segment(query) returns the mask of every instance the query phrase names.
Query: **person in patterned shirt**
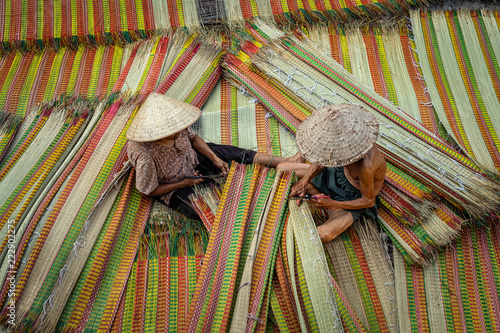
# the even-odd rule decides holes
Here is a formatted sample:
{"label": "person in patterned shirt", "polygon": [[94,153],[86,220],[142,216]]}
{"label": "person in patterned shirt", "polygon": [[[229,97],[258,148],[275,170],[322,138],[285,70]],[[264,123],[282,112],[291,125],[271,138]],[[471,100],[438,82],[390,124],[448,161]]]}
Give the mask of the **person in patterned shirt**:
{"label": "person in patterned shirt", "polygon": [[197,185],[210,180],[198,178],[189,178],[204,175],[226,175],[229,171],[229,164],[233,161],[244,164],[256,163],[270,167],[276,167],[279,163],[287,161],[300,161],[299,154],[289,158],[277,157],[229,145],[220,145],[206,142],[196,134],[190,127],[201,115],[201,111],[197,108],[185,103],[157,93],[152,93],[139,109],[126,134],[128,140],[127,153],[130,160],[136,171],[136,187],[141,194],[149,196],[157,197],[168,206],[191,219],[201,220],[194,209],[187,204],[189,195],[194,192],[193,185]]}

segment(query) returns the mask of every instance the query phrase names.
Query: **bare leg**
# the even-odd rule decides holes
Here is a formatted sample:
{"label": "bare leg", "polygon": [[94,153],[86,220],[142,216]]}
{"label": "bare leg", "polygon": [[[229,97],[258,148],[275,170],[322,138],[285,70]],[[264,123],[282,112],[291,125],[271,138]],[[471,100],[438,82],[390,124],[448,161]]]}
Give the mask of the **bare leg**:
{"label": "bare leg", "polygon": [[318,232],[322,242],[328,242],[336,238],[350,226],[352,225],[353,221],[352,215],[349,211],[341,210],[329,210],[329,219],[323,224],[317,227]]}
{"label": "bare leg", "polygon": [[259,164],[268,167],[274,167],[274,168],[278,166],[278,164],[286,162],[303,162],[305,161],[300,154],[301,153],[297,153],[293,156],[289,157],[281,157],[263,153],[256,153],[256,154],[253,160],[253,163]]}
{"label": "bare leg", "polygon": [[304,177],[306,173],[310,166],[310,164],[293,162],[286,161],[279,164],[277,167],[278,170],[289,171],[289,172],[294,171],[296,175],[299,179]]}

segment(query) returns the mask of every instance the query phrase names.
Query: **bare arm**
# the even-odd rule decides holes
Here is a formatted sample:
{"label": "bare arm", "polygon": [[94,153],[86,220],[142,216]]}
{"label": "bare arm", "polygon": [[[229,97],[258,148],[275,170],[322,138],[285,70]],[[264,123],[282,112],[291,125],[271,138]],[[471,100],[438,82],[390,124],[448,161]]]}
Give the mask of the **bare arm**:
{"label": "bare arm", "polygon": [[[186,178],[174,183],[161,184],[154,190],[148,194],[143,193],[144,195],[151,196],[159,196],[165,194],[166,194],[175,190],[199,184],[203,182],[205,180],[201,179],[190,178]],[[198,175],[198,171],[196,171],[194,175]]]}
{"label": "bare arm", "polygon": [[198,151],[200,153],[208,157],[216,167],[217,167],[222,170],[222,174],[226,175],[229,171],[229,165],[225,162],[220,159],[210,148],[203,139],[202,139],[197,135],[196,135],[192,138],[191,139],[191,143],[194,149]]}
{"label": "bare arm", "polygon": [[307,170],[305,174],[297,183],[293,185],[291,189],[290,196],[294,196],[296,195],[301,196],[305,196],[306,192],[307,186],[312,179],[321,172],[324,168],[317,165],[311,164]]}

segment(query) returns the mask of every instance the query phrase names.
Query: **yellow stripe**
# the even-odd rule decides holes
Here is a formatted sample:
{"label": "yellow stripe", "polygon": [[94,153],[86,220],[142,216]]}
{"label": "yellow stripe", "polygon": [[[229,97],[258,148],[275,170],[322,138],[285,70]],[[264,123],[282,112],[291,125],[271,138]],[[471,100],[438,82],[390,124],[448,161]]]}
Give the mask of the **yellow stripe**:
{"label": "yellow stripe", "polygon": [[317,9],[316,4],[314,0],[307,0],[311,9],[312,10],[317,11]]}
{"label": "yellow stripe", "polygon": [[110,94],[115,83],[117,81],[120,74],[121,68],[121,62],[123,58],[124,50],[123,48],[119,46],[115,46],[114,49],[114,54],[112,64],[109,81],[108,83],[108,87],[106,88],[107,94]]}
{"label": "yellow stripe", "polygon": [[144,72],[142,74],[141,79],[137,87],[136,92],[140,92],[149,73],[150,68],[155,56],[156,51],[161,37],[157,37],[155,41],[155,43],[150,53]]}
{"label": "yellow stripe", "polygon": [[90,35],[94,35],[95,34],[95,30],[94,25],[95,25],[94,20],[94,16],[93,1],[87,1],[86,4],[87,8],[87,12],[88,18],[87,16],[88,24],[88,32]]}
{"label": "yellow stripe", "polygon": [[141,0],[137,0],[135,1],[136,7],[136,15],[137,19],[136,20],[138,28],[138,29],[145,30],[144,12]]}
{"label": "yellow stripe", "polygon": [[[27,21],[26,19],[22,19],[21,22],[21,32],[20,36],[16,36],[16,40],[26,40],[27,38]],[[27,16],[27,1],[23,1],[25,0],[21,1],[22,7],[22,18],[26,18]]]}
{"label": "yellow stripe", "polygon": [[84,47],[79,47],[76,53],[69,81],[68,83],[67,92],[72,92],[74,91],[77,78],[78,70],[81,64],[81,60],[85,49]]}
{"label": "yellow stripe", "polygon": [[186,26],[185,25],[184,14],[182,10],[183,6],[182,4],[182,0],[176,0],[177,6],[177,12],[179,21],[179,25],[182,27]]}
{"label": "yellow stripe", "polygon": [[109,10],[110,12],[109,3],[108,1],[102,1],[103,17],[103,22],[104,32],[110,32],[111,30],[111,24]]}
{"label": "yellow stripe", "polygon": [[[45,24],[43,17],[44,19],[44,14],[43,1],[38,1],[37,6],[37,30],[37,38],[39,39],[43,38],[43,32],[44,22]],[[28,1],[23,1],[23,3],[26,2]],[[58,21],[53,21],[56,22]]]}
{"label": "yellow stripe", "polygon": [[19,64],[23,56],[20,52],[17,52],[15,57],[12,63],[8,74],[1,91],[0,92],[0,109],[3,109],[5,104],[7,93],[10,88],[14,76],[19,67]]}
{"label": "yellow stripe", "polygon": [[102,68],[102,62],[105,48],[103,47],[99,47],[96,51],[93,64],[92,71],[91,79],[89,83],[89,87],[88,89],[87,96],[95,96],[97,85],[97,84],[100,74],[99,72],[101,69],[104,70],[104,68]]}
{"label": "yellow stripe", "polygon": [[288,5],[287,0],[281,0],[281,5],[284,13],[289,12],[289,8]]}
{"label": "yellow stripe", "polygon": [[[11,2],[9,1],[4,1],[5,5],[5,13],[4,17],[7,18],[7,17],[11,17]],[[7,24],[7,21],[5,25],[4,23],[4,40],[7,41],[9,40],[10,28],[10,24]]]}
{"label": "yellow stripe", "polygon": [[346,36],[343,28],[339,28],[339,38],[340,40],[343,57],[344,65],[343,63],[345,69],[352,73],[352,70],[350,60],[348,44]]}
{"label": "yellow stripe", "polygon": [[62,19],[61,16],[61,0],[54,0],[54,22],[58,22],[58,24],[53,24],[54,36],[56,38],[60,38],[61,36],[61,32],[62,26],[60,23]]}
{"label": "yellow stripe", "polygon": [[58,78],[62,69],[61,66],[64,55],[66,52],[66,48],[63,48],[58,51],[55,56],[49,76],[46,89],[44,95],[44,100],[49,100],[53,97],[55,90]]}
{"label": "yellow stripe", "polygon": [[375,27],[373,30],[375,39],[378,49],[379,57],[384,78],[388,91],[390,101],[396,105],[398,105],[398,101],[394,85],[392,78],[387,61],[387,57],[382,37],[380,28]]}
{"label": "yellow stripe", "polygon": [[119,10],[120,13],[121,31],[127,31],[128,29],[127,17],[127,13],[126,6],[124,1],[120,1]]}
{"label": "yellow stripe", "polygon": [[72,0],[71,3],[71,15],[72,19],[71,28],[72,34],[73,36],[77,36],[77,7],[76,0]]}

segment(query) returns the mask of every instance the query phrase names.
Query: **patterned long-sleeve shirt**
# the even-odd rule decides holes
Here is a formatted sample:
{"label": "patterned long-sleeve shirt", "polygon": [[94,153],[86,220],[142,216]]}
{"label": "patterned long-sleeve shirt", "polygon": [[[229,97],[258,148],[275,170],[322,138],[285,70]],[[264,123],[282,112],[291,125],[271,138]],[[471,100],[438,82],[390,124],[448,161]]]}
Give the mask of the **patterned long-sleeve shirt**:
{"label": "patterned long-sleeve shirt", "polygon": [[[136,187],[142,193],[148,195],[156,189],[161,183],[174,183],[180,181],[185,177],[193,174],[198,163],[197,155],[191,144],[191,140],[195,135],[194,131],[189,127],[181,132],[173,147],[167,147],[160,145],[157,141],[153,142],[129,142],[127,150],[128,156],[136,171]],[[174,191],[173,191],[159,197],[168,205]]]}

